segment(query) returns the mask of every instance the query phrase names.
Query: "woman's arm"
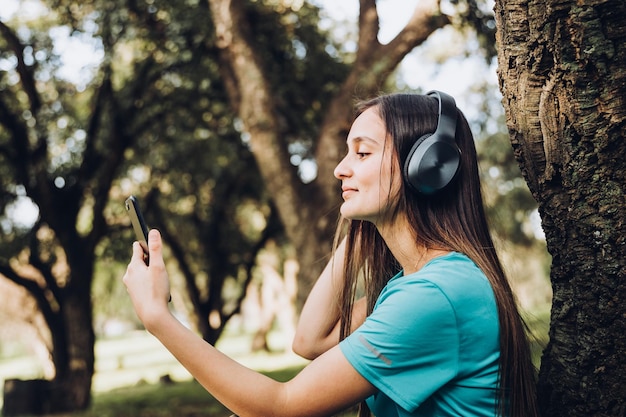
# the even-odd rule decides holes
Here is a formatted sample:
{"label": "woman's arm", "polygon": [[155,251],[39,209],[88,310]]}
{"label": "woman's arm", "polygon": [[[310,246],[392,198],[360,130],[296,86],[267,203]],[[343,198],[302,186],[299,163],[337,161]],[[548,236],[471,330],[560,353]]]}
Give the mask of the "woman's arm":
{"label": "woman's arm", "polygon": [[241,417],[254,416],[266,417],[281,416],[329,416],[375,393],[375,388],[353,368],[337,346],[312,362],[291,381],[280,383],[241,365],[220,352],[184,326],[170,312],[167,304],[169,286],[161,251],[161,240],[159,232],[151,231],[149,242],[151,262],[149,268],[143,261],[143,251],[136,242],[133,247],[133,256],[127,270],[124,280],[138,315],[148,331],[160,340],[163,344],[210,393],[232,411]]}
{"label": "woman's arm", "polygon": [[[293,343],[294,352],[308,359],[314,359],[334,346],[338,345],[340,330],[340,303],[339,296],[344,278],[343,270],[346,244],[344,239],[339,245],[309,294],[301,312]],[[366,308],[365,297],[355,302],[352,315],[352,330],[364,323],[366,315]]]}

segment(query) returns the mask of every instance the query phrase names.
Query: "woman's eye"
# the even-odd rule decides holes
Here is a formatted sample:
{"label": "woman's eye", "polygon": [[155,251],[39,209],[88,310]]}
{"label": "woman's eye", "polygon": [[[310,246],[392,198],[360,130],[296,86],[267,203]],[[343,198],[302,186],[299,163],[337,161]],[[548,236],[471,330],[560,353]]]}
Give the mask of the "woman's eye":
{"label": "woman's eye", "polygon": [[361,159],[367,156],[368,155],[370,154],[366,152],[358,152],[356,153],[359,158],[360,159]]}

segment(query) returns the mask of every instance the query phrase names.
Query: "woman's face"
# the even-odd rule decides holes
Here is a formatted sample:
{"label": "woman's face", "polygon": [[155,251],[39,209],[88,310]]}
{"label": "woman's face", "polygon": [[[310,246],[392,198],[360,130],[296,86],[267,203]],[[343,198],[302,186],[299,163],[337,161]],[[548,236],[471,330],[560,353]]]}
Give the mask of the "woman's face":
{"label": "woman's face", "polygon": [[348,153],[335,169],[334,176],[342,181],[342,195],[344,202],[341,207],[341,214],[346,218],[353,220],[366,220],[376,224],[387,218],[388,213],[400,189],[401,180],[398,168],[392,171],[392,161],[393,149],[390,140],[386,140],[387,132],[383,121],[379,116],[376,108],[369,108],[360,115],[354,122],[348,135],[347,141]]}

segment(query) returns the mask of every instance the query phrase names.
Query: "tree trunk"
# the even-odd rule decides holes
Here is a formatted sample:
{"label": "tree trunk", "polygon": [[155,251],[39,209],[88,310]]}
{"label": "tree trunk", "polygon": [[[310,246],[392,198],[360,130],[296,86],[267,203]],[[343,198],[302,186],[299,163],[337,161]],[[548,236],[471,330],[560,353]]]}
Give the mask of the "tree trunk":
{"label": "tree trunk", "polygon": [[[104,214],[112,183],[124,156],[124,150],[132,145],[135,135],[128,133],[129,118],[136,113],[138,100],[130,100],[132,111],[121,106],[114,94],[110,67],[104,65],[102,69],[102,82],[94,95],[81,165],[75,168],[59,169],[49,159],[50,132],[46,128],[51,116],[47,110],[49,104],[42,105],[50,95],[40,93],[34,66],[18,65],[17,70],[27,103],[22,102],[35,123],[31,125],[2,100],[0,104],[0,122],[6,130],[5,134],[10,140],[1,151],[13,155],[11,171],[16,176],[8,182],[23,185],[27,194],[39,209],[39,218],[30,233],[29,245],[23,252],[28,254],[25,262],[38,271],[35,279],[29,274],[23,275],[9,262],[0,263],[0,274],[29,291],[36,301],[51,335],[50,353],[55,369],[54,379],[47,384],[33,383],[40,393],[33,401],[41,402],[41,410],[46,413],[81,410],[89,406],[94,365],[94,331],[92,325],[92,310],[91,293],[96,243],[108,232]],[[18,62],[22,62],[25,47],[13,31],[0,21],[0,32]],[[80,209],[90,209],[92,216],[90,232],[78,230]],[[112,131],[104,140],[105,145],[96,142],[102,139],[99,128],[104,121]],[[138,79],[136,88],[129,88],[139,98],[146,88],[142,79]],[[59,177],[68,181],[62,186],[54,185],[57,172]],[[23,101],[10,98],[12,91],[6,90],[7,102]],[[68,91],[62,88],[60,96]],[[109,105],[113,110],[107,114]]]}
{"label": "tree trunk", "polygon": [[[6,415],[47,414],[83,410],[89,405],[94,367],[94,343],[95,339],[92,324],[92,306],[89,294],[93,260],[91,255],[75,256],[73,266],[63,260],[56,263],[53,268],[59,274],[54,278],[60,282],[68,281],[62,291],[52,290],[53,286],[40,290],[35,280],[20,277],[13,273],[4,269],[4,273],[14,281],[27,288],[36,301],[43,317],[43,322],[36,321],[32,324],[39,327],[38,334],[50,334],[49,352],[54,368],[54,375],[51,380],[9,381],[5,384],[4,405]],[[40,262],[42,275],[52,277],[51,272]],[[64,276],[65,271],[71,271],[72,276]],[[87,278],[74,278],[78,276]]]}
{"label": "tree trunk", "polygon": [[553,258],[551,274],[553,301],[549,343],[543,355],[538,385],[540,404],[543,416],[626,416],[626,362],[624,358],[626,343],[624,304],[626,297],[626,125],[626,5],[623,0],[530,2],[526,0],[496,0],[496,15],[500,85],[513,149],[533,196],[538,201],[548,248]]}
{"label": "tree trunk", "polygon": [[[93,250],[88,247],[84,252],[77,247],[68,256],[66,269],[71,273],[67,280],[67,285],[58,295],[59,313],[51,318],[44,314],[50,331],[53,336],[52,357],[55,368],[56,374],[50,385],[50,389],[44,392],[50,397],[41,399],[48,404],[46,412],[53,413],[82,410],[89,406],[91,393],[92,377],[94,372],[95,358],[94,348],[95,338],[92,322],[92,304],[90,294],[91,283],[93,272]],[[62,283],[61,276],[56,279]],[[56,269],[62,271],[62,267]]]}
{"label": "tree trunk", "polygon": [[327,261],[335,229],[340,199],[339,185],[333,176],[333,169],[342,157],[340,150],[345,148],[344,142],[350,126],[356,91],[362,99],[378,93],[387,78],[407,54],[424,41],[436,30],[449,23],[448,17],[441,13],[437,0],[423,0],[415,9],[409,22],[392,41],[385,45],[378,43],[379,20],[375,0],[360,0],[360,7],[358,50],[350,73],[330,104],[317,141],[316,154],[318,177],[314,182],[304,185],[289,160],[291,156],[279,138],[276,104],[273,100],[272,87],[263,71],[253,38],[247,31],[243,0],[210,0],[209,4],[216,29],[217,46],[221,52],[221,72],[228,81],[230,101],[242,120],[245,130],[249,134],[251,146],[265,183],[285,228],[286,234],[296,249],[301,267],[299,277],[298,300],[302,302]]}
{"label": "tree trunk", "polygon": [[[80,410],[86,409],[90,403],[91,390],[95,361],[95,355],[94,351],[95,337],[92,322],[92,307],[91,298],[84,295],[89,293],[90,284],[85,283],[92,280],[84,277],[78,280],[81,285],[87,285],[87,290],[73,290],[68,294],[64,307],[64,324],[67,337],[66,345],[68,362],[63,364],[56,364],[57,374],[52,382],[59,386],[55,395],[62,396],[61,401],[57,401],[60,406],[66,409],[54,409],[53,412]],[[84,268],[72,267],[73,274],[79,274]],[[89,271],[87,277],[92,277],[92,270]]]}

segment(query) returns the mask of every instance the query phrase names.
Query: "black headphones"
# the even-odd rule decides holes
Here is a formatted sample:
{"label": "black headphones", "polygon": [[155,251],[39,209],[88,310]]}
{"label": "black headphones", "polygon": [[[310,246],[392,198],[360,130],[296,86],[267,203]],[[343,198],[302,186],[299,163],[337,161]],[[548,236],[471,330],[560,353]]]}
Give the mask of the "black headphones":
{"label": "black headphones", "polygon": [[409,151],[403,170],[404,178],[413,190],[425,195],[431,195],[440,191],[452,182],[459,169],[461,152],[455,141],[457,111],[454,98],[447,94],[439,91],[430,91],[426,95],[436,97],[439,103],[438,120],[437,127],[434,133],[425,134],[418,139]]}

